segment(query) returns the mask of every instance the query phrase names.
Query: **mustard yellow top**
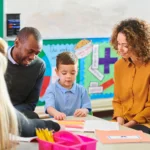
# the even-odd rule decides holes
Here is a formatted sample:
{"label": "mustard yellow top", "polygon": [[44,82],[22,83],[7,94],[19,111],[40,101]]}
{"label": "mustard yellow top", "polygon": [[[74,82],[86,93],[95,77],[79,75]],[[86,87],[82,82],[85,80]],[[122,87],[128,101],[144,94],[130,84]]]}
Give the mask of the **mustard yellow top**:
{"label": "mustard yellow top", "polygon": [[150,62],[146,64],[141,64],[135,65],[131,62],[122,58],[115,63],[114,70],[115,74],[114,75],[115,84],[114,82],[114,94],[113,105],[114,111],[113,120],[117,117],[122,117],[127,121],[134,120],[140,124],[143,124],[149,127],[150,127]]}

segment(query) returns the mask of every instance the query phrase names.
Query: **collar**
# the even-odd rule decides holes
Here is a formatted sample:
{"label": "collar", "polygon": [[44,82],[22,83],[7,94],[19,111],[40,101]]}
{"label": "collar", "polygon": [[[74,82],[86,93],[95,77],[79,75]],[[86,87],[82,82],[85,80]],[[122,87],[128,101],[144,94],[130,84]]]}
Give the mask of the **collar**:
{"label": "collar", "polygon": [[12,47],[8,49],[8,56],[9,62],[10,60],[13,64],[17,64],[18,66],[18,64],[13,58],[11,54],[14,47],[13,45]]}
{"label": "collar", "polygon": [[126,63],[127,61],[127,64],[129,67],[133,65],[134,66],[138,67],[139,68],[144,64],[142,63],[136,63],[136,64],[132,62],[131,58],[125,59],[124,57],[123,59]]}
{"label": "collar", "polygon": [[69,92],[69,91],[75,94],[76,88],[76,84],[74,83],[71,89],[68,89],[64,87],[61,85],[60,86],[59,80],[59,78],[56,82],[56,86],[64,93]]}

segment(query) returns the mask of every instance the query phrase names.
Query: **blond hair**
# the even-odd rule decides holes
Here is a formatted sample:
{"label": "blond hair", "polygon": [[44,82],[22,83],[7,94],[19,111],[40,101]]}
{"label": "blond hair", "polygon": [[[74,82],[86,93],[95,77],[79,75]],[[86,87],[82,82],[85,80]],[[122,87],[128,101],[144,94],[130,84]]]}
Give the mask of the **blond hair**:
{"label": "blond hair", "polygon": [[0,39],[0,53],[1,53],[6,56],[8,47],[7,43],[1,38]]}
{"label": "blond hair", "polygon": [[9,150],[11,149],[15,149],[15,144],[12,148],[12,141],[10,140],[13,140],[11,135],[17,135],[18,131],[18,123],[16,113],[14,108],[10,100],[7,89],[5,80],[4,79],[4,74],[6,70],[7,66],[7,60],[5,56],[6,52],[7,43],[2,39],[0,39],[0,49],[2,46],[2,49],[0,51],[0,150],[4,150],[5,149]]}

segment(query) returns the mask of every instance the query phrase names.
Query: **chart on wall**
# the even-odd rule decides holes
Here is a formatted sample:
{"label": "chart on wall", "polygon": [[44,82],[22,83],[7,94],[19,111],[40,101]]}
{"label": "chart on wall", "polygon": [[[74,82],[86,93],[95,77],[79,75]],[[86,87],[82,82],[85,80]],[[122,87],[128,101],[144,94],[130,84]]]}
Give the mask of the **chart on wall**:
{"label": "chart on wall", "polygon": [[55,82],[58,78],[55,73],[56,61],[56,56],[60,53],[64,51],[68,51],[73,52],[77,55],[78,59],[79,66],[79,70],[76,82],[84,86],[87,90],[91,100],[95,100],[111,98],[113,97],[114,93],[113,91],[114,87],[113,77],[114,71],[113,67],[118,58],[115,50],[112,49],[109,43],[109,38],[87,38],[85,39],[66,39],[48,40],[44,40],[43,50],[40,54],[39,56],[45,61],[46,65],[46,70],[43,83],[42,88],[40,95],[40,102],[44,101],[45,92],[47,88],[51,83]]}

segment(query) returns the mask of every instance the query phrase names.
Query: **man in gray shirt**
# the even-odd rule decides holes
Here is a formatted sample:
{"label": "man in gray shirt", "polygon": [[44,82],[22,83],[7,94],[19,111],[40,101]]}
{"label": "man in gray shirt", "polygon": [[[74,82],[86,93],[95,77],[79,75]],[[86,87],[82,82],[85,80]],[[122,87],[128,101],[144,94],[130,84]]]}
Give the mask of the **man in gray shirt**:
{"label": "man in gray shirt", "polygon": [[7,84],[8,90],[12,103],[13,104],[15,108],[24,113],[27,117],[32,118],[38,118],[33,111],[34,111],[35,108],[38,101],[41,87],[44,75],[45,69],[45,65],[44,61],[37,56],[41,51],[42,47],[42,38],[40,33],[36,28],[30,27],[26,27],[21,30],[20,31],[17,36],[14,43],[14,46],[9,49],[8,52],[8,65],[7,70],[5,75],[5,79]]}

